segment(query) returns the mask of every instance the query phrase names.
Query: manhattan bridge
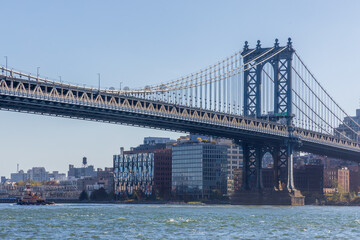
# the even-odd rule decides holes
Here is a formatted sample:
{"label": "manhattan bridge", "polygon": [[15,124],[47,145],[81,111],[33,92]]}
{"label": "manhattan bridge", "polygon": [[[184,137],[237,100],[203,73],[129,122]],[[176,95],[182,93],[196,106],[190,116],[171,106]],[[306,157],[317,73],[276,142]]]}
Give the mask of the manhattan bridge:
{"label": "manhattan bridge", "polygon": [[259,40],[253,49],[246,42],[242,50],[204,69],[165,83],[150,85],[135,89],[124,88],[123,90],[93,88],[50,80],[4,67],[0,67],[0,109],[5,110],[122,124],[228,138],[242,145],[244,157],[243,178],[243,189],[249,192],[262,189],[261,176],[262,156],[268,152],[273,156],[274,190],[293,193],[296,191],[293,180],[293,152],[298,151],[311,153],[360,162],[360,153],[359,132],[360,127],[334,100],[310,71],[293,47],[290,37],[282,47],[277,39],[272,47],[263,48]]}

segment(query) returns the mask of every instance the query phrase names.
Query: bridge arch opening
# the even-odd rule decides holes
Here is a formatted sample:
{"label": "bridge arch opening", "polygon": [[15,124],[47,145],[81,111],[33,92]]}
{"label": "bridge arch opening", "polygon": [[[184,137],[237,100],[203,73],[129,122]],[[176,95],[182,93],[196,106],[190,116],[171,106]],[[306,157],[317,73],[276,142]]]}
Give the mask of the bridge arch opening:
{"label": "bridge arch opening", "polygon": [[261,93],[261,103],[260,101],[261,107],[260,106],[261,111],[261,116],[265,118],[269,117],[274,114],[274,69],[272,64],[268,62],[262,67],[261,72],[261,85],[260,89]]}
{"label": "bridge arch opening", "polygon": [[263,188],[265,188],[270,189],[274,187],[274,158],[272,154],[268,151],[262,157],[261,162],[262,180],[262,184]]}

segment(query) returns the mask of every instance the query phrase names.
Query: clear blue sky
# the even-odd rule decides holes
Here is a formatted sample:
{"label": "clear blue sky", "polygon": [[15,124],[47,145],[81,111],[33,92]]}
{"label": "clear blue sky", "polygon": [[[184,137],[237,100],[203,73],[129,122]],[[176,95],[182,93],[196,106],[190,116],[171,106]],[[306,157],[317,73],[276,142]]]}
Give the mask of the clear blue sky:
{"label": "clear blue sky", "polygon": [[[281,43],[285,43],[288,37],[292,37],[294,47],[315,75],[337,101],[352,115],[359,106],[360,88],[359,78],[360,30],[360,1],[333,1],[327,0],[309,1],[252,1],[232,0],[213,1],[209,0],[117,1],[22,1],[1,1],[1,10],[0,65],[6,64],[4,56],[8,56],[9,66],[28,72],[36,73],[36,68],[40,66],[40,74],[47,77],[57,79],[60,75],[64,81],[97,86],[97,73],[101,73],[102,87],[118,87],[121,81],[123,86],[136,87],[167,81],[200,69],[216,62],[242,48],[246,39],[253,47],[260,38],[264,47],[272,46],[275,38],[279,38]],[[0,143],[0,175],[10,176],[10,172],[16,171],[16,164],[20,163],[20,168],[26,170],[34,166],[44,166],[48,170],[67,171],[68,164],[80,165],[82,156],[88,156],[88,162],[96,167],[112,166],[112,155],[118,153],[121,146],[128,148],[140,144],[144,136],[165,136],[175,138],[181,134],[131,127],[0,111],[1,134]]]}

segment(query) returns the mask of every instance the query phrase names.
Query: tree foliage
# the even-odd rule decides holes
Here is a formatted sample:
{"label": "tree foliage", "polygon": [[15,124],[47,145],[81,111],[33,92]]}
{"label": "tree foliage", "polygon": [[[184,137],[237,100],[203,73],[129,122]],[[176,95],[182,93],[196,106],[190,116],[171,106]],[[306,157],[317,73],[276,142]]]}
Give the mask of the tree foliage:
{"label": "tree foliage", "polygon": [[79,198],[80,201],[88,200],[89,198],[87,191],[83,190],[80,195]]}
{"label": "tree foliage", "polygon": [[91,193],[90,198],[93,201],[105,201],[109,200],[108,195],[103,187],[99,188],[101,189],[95,190]]}

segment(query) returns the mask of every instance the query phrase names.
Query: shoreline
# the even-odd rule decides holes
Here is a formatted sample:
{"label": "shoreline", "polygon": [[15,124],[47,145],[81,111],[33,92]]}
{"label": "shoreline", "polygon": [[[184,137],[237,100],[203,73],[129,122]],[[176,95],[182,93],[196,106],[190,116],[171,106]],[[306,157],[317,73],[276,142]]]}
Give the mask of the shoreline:
{"label": "shoreline", "polygon": [[[234,205],[238,205],[245,206],[247,205],[235,204],[231,204],[230,201],[216,201],[212,202],[206,201],[208,202],[194,201],[185,202],[183,201],[81,201],[77,199],[48,199],[46,200],[51,201],[57,204],[62,204],[66,203],[73,204],[130,204],[134,205],[139,204],[145,204],[164,205],[168,204],[181,205]],[[360,204],[355,204],[348,202],[340,202],[336,203],[314,204],[307,204],[303,206],[345,206],[343,207],[350,206],[360,206]],[[16,203],[17,201],[13,199],[0,199],[0,204],[3,203]],[[264,206],[266,205],[261,205]],[[275,205],[278,206],[280,205]],[[286,206],[288,205],[283,205]]]}

